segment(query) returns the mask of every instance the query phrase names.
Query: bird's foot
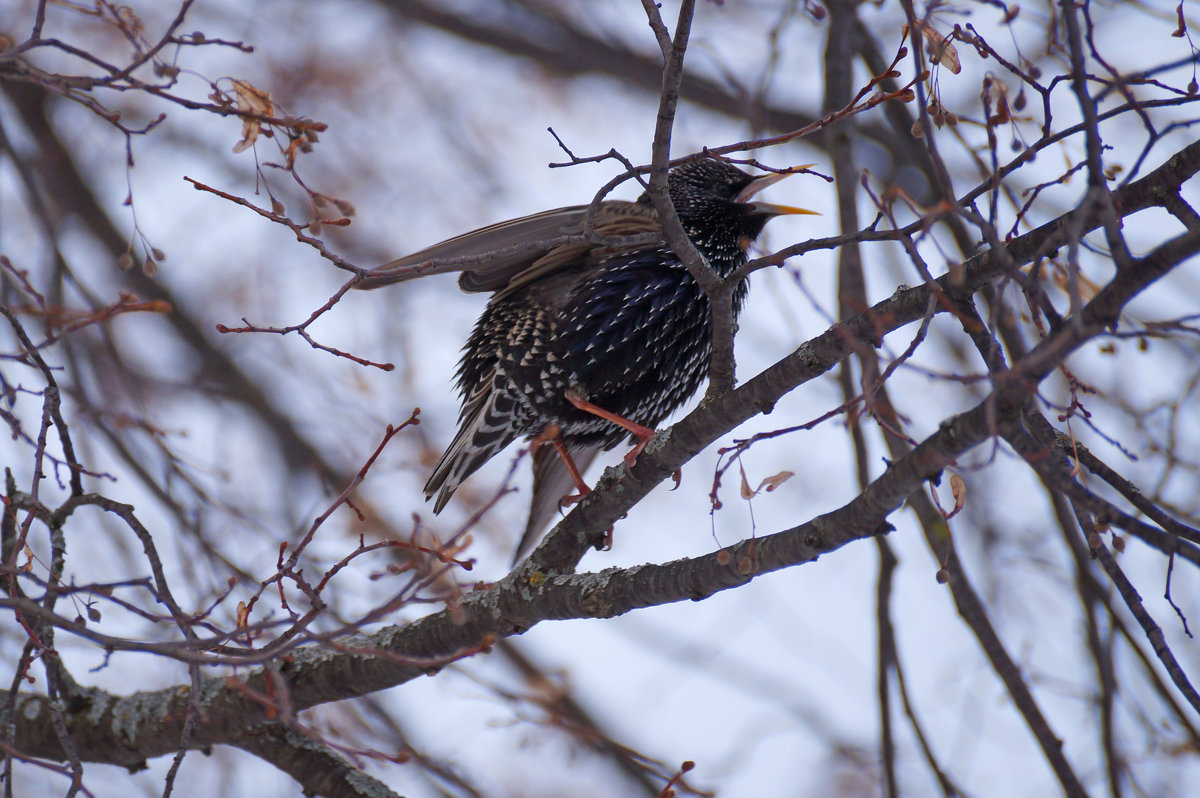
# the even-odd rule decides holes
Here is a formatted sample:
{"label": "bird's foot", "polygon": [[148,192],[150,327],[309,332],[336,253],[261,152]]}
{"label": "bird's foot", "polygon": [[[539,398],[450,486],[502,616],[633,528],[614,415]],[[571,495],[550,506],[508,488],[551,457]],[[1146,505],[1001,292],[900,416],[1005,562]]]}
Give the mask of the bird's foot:
{"label": "bird's foot", "polygon": [[[651,431],[651,435],[637,444],[624,458],[624,462],[627,468],[631,469],[636,465],[637,459],[653,435],[653,431]],[[673,485],[671,490],[675,490],[680,486],[682,477],[682,469],[677,469],[672,472]]]}
{"label": "bird's foot", "polygon": [[624,456],[623,461],[628,468],[632,469],[636,464],[638,458],[651,438],[639,439],[639,442]]}
{"label": "bird's foot", "polygon": [[593,491],[585,484],[581,484],[577,486],[578,492],[564,496],[559,502],[560,508],[564,509],[572,506],[582,501],[588,495]]}

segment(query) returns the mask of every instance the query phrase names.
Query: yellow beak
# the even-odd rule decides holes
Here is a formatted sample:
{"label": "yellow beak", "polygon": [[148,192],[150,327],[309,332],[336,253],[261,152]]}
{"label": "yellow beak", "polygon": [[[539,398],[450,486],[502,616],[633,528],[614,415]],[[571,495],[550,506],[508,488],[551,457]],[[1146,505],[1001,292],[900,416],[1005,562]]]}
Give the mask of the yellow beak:
{"label": "yellow beak", "polygon": [[781,205],[759,202],[749,202],[753,197],[764,189],[803,169],[813,166],[815,164],[806,164],[794,168],[792,171],[781,173],[770,173],[756,178],[739,193],[735,201],[750,205],[754,210],[755,214],[768,216],[789,215],[820,215],[820,212],[793,206]]}

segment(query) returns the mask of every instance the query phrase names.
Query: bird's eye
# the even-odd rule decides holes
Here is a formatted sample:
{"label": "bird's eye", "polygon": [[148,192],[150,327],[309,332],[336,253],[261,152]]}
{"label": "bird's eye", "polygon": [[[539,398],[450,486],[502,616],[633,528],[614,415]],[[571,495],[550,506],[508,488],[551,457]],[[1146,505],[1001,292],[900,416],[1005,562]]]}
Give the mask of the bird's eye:
{"label": "bird's eye", "polygon": [[726,182],[722,181],[714,184],[712,191],[718,196],[725,199],[730,199],[734,196],[735,192],[734,186]]}

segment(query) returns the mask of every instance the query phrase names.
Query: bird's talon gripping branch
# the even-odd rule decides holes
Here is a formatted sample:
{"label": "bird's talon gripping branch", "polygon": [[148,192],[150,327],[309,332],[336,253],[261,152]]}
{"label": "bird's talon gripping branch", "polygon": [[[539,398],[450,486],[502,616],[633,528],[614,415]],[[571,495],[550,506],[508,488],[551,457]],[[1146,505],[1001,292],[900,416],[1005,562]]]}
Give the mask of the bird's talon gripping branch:
{"label": "bird's talon gripping branch", "polygon": [[592,492],[589,486],[584,485],[579,487],[579,492],[563,496],[559,503],[560,508],[565,509],[570,507],[582,501],[588,495]]}

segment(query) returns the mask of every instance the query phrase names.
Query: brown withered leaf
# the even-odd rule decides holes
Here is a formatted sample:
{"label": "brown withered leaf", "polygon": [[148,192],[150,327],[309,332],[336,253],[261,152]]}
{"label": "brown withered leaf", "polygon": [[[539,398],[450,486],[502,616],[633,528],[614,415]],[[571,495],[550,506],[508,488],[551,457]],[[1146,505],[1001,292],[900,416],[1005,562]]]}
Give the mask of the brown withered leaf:
{"label": "brown withered leaf", "polygon": [[247,625],[249,608],[244,601],[239,601],[237,608],[237,627],[240,629],[244,629]]}
{"label": "brown withered leaf", "polygon": [[1013,120],[1008,100],[1008,87],[1002,82],[990,74],[984,79],[984,92],[985,104],[992,110],[987,121],[990,126],[1003,125]]}
{"label": "brown withered leaf", "polygon": [[[269,93],[259,90],[247,81],[236,79],[232,81],[237,101],[238,111],[265,116],[272,116],[274,112],[274,106]],[[239,153],[252,146],[262,131],[262,123],[253,118],[243,117],[243,129],[242,138],[233,148],[233,153]]]}
{"label": "brown withered leaf", "polygon": [[966,492],[966,487],[965,480],[958,474],[952,474],[950,477],[950,484],[955,503],[953,508],[950,513],[946,516],[949,519],[961,511],[965,504]]}
{"label": "brown withered leaf", "polygon": [[741,495],[743,499],[750,499],[762,492],[772,492],[782,484],[794,476],[794,472],[789,470],[785,470],[764,478],[757,487],[752,489],[743,470],[741,477]]}
{"label": "brown withered leaf", "polygon": [[[932,64],[943,64],[952,74],[959,74],[961,70],[961,61],[953,42],[945,37],[928,23],[924,23],[919,27],[926,42],[926,50]],[[903,30],[906,37],[908,32],[907,24]]]}
{"label": "brown withered leaf", "polygon": [[756,492],[760,492],[764,490],[767,492],[772,492],[782,484],[794,476],[795,472],[788,470],[784,470],[774,475],[764,478],[758,487]]}

